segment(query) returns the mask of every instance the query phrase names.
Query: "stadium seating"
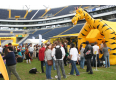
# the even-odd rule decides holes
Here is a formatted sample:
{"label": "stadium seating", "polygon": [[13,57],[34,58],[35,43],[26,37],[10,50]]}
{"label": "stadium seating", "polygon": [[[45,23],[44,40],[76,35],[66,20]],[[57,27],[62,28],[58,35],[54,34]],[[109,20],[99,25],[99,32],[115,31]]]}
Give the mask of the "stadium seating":
{"label": "stadium seating", "polygon": [[[9,18],[9,11],[6,9],[0,9],[0,19],[15,20],[15,16],[19,16],[21,17],[17,20],[30,20],[32,17],[37,11],[38,10],[32,10],[30,13],[29,11],[27,15],[25,19],[24,17],[26,13],[26,10],[17,10],[11,9],[11,18]],[[74,9],[75,10],[74,6],[75,7],[79,6],[78,7],[81,5],[71,5],[65,8],[65,6],[63,7],[56,8],[52,8],[51,10],[47,12],[45,16],[50,17],[51,17],[55,14],[57,14],[54,16],[59,16],[68,14],[73,13]],[[39,10],[37,14],[35,15],[33,19],[44,19],[40,17],[45,13],[45,9],[41,9],[43,10]],[[80,6],[83,8],[86,7],[90,7],[88,6],[93,7],[96,5],[84,5]],[[100,5],[99,7],[106,6],[104,5]],[[48,16],[51,15],[52,15],[52,16]],[[58,12],[60,13],[57,13]]]}
{"label": "stadium seating", "polygon": [[32,34],[35,30],[30,30],[28,33]]}
{"label": "stadium seating", "polygon": [[20,16],[20,18],[23,18],[25,16],[26,12],[26,10],[11,10],[11,18],[15,18],[15,16]]}
{"label": "stadium seating", "polygon": [[10,33],[10,31],[0,31],[0,33]]}
{"label": "stadium seating", "polygon": [[48,11],[46,15],[52,14],[53,15],[57,13],[59,11],[65,7],[61,7],[59,8],[54,8],[49,11]]}
{"label": "stadium seating", "polygon": [[23,33],[25,31],[13,31],[13,33]]}
{"label": "stadium seating", "polygon": [[44,30],[38,30],[32,35],[35,37],[39,37],[39,34],[41,34],[41,35],[53,29],[46,29]]}
{"label": "stadium seating", "polygon": [[43,10],[39,10],[37,14],[35,15],[33,19],[43,19],[38,17],[40,17],[45,13],[45,9]]}
{"label": "stadium seating", "polygon": [[0,19],[8,19],[9,13],[7,10],[8,9],[0,9]]}
{"label": "stadium seating", "polygon": [[68,29],[72,27],[70,26],[66,27],[58,28],[56,28],[47,33],[43,35],[42,36],[43,39],[48,40],[50,36],[51,37],[55,36]]}
{"label": "stadium seating", "polygon": [[70,34],[79,33],[82,28],[84,25],[85,24],[80,24],[82,25],[77,25],[68,31],[62,34],[62,35],[66,34]]}
{"label": "stadium seating", "polygon": [[37,10],[33,10],[30,12],[28,12],[26,19],[29,20],[31,19],[34,14],[35,14]]}

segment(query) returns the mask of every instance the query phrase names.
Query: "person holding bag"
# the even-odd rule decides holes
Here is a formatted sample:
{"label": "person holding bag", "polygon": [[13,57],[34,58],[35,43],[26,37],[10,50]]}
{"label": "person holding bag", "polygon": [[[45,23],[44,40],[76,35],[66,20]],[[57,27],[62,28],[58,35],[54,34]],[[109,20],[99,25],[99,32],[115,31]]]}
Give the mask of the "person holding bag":
{"label": "person holding bag", "polygon": [[45,52],[45,57],[46,69],[46,78],[49,79],[54,79],[52,78],[51,77],[51,69],[53,64],[52,55],[51,57],[52,53],[51,48],[51,44],[47,44],[47,46]]}

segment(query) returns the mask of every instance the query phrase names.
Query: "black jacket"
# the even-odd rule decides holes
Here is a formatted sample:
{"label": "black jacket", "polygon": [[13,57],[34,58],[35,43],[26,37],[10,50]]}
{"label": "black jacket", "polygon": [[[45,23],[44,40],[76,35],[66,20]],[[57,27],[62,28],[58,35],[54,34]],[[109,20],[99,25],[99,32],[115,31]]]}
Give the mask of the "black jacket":
{"label": "black jacket", "polygon": [[93,48],[89,43],[88,46],[87,44],[83,53],[85,54],[88,50],[91,50],[91,55],[93,55]]}

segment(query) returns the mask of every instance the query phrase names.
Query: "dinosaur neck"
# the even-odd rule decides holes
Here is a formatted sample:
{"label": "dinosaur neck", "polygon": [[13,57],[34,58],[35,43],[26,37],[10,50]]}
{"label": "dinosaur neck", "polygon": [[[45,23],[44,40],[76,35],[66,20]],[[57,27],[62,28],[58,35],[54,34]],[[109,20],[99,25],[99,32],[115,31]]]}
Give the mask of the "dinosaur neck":
{"label": "dinosaur neck", "polygon": [[87,23],[92,25],[94,23],[94,19],[86,12],[84,12],[85,14],[85,19]]}

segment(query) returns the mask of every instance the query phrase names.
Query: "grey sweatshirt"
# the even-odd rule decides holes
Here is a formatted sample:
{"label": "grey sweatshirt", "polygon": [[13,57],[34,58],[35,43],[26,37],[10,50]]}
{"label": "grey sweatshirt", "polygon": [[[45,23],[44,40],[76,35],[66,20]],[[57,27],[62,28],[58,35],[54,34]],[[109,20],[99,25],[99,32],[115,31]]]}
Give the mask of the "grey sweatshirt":
{"label": "grey sweatshirt", "polygon": [[83,53],[85,49],[86,48],[82,48],[80,51],[80,56],[83,57],[84,57],[84,53]]}
{"label": "grey sweatshirt", "polygon": [[103,51],[104,56],[110,55],[109,54],[108,49],[112,50],[110,49],[112,48],[106,47],[104,47],[102,51]]}
{"label": "grey sweatshirt", "polygon": [[52,51],[49,49],[45,51],[45,61],[50,60],[52,60]]}

